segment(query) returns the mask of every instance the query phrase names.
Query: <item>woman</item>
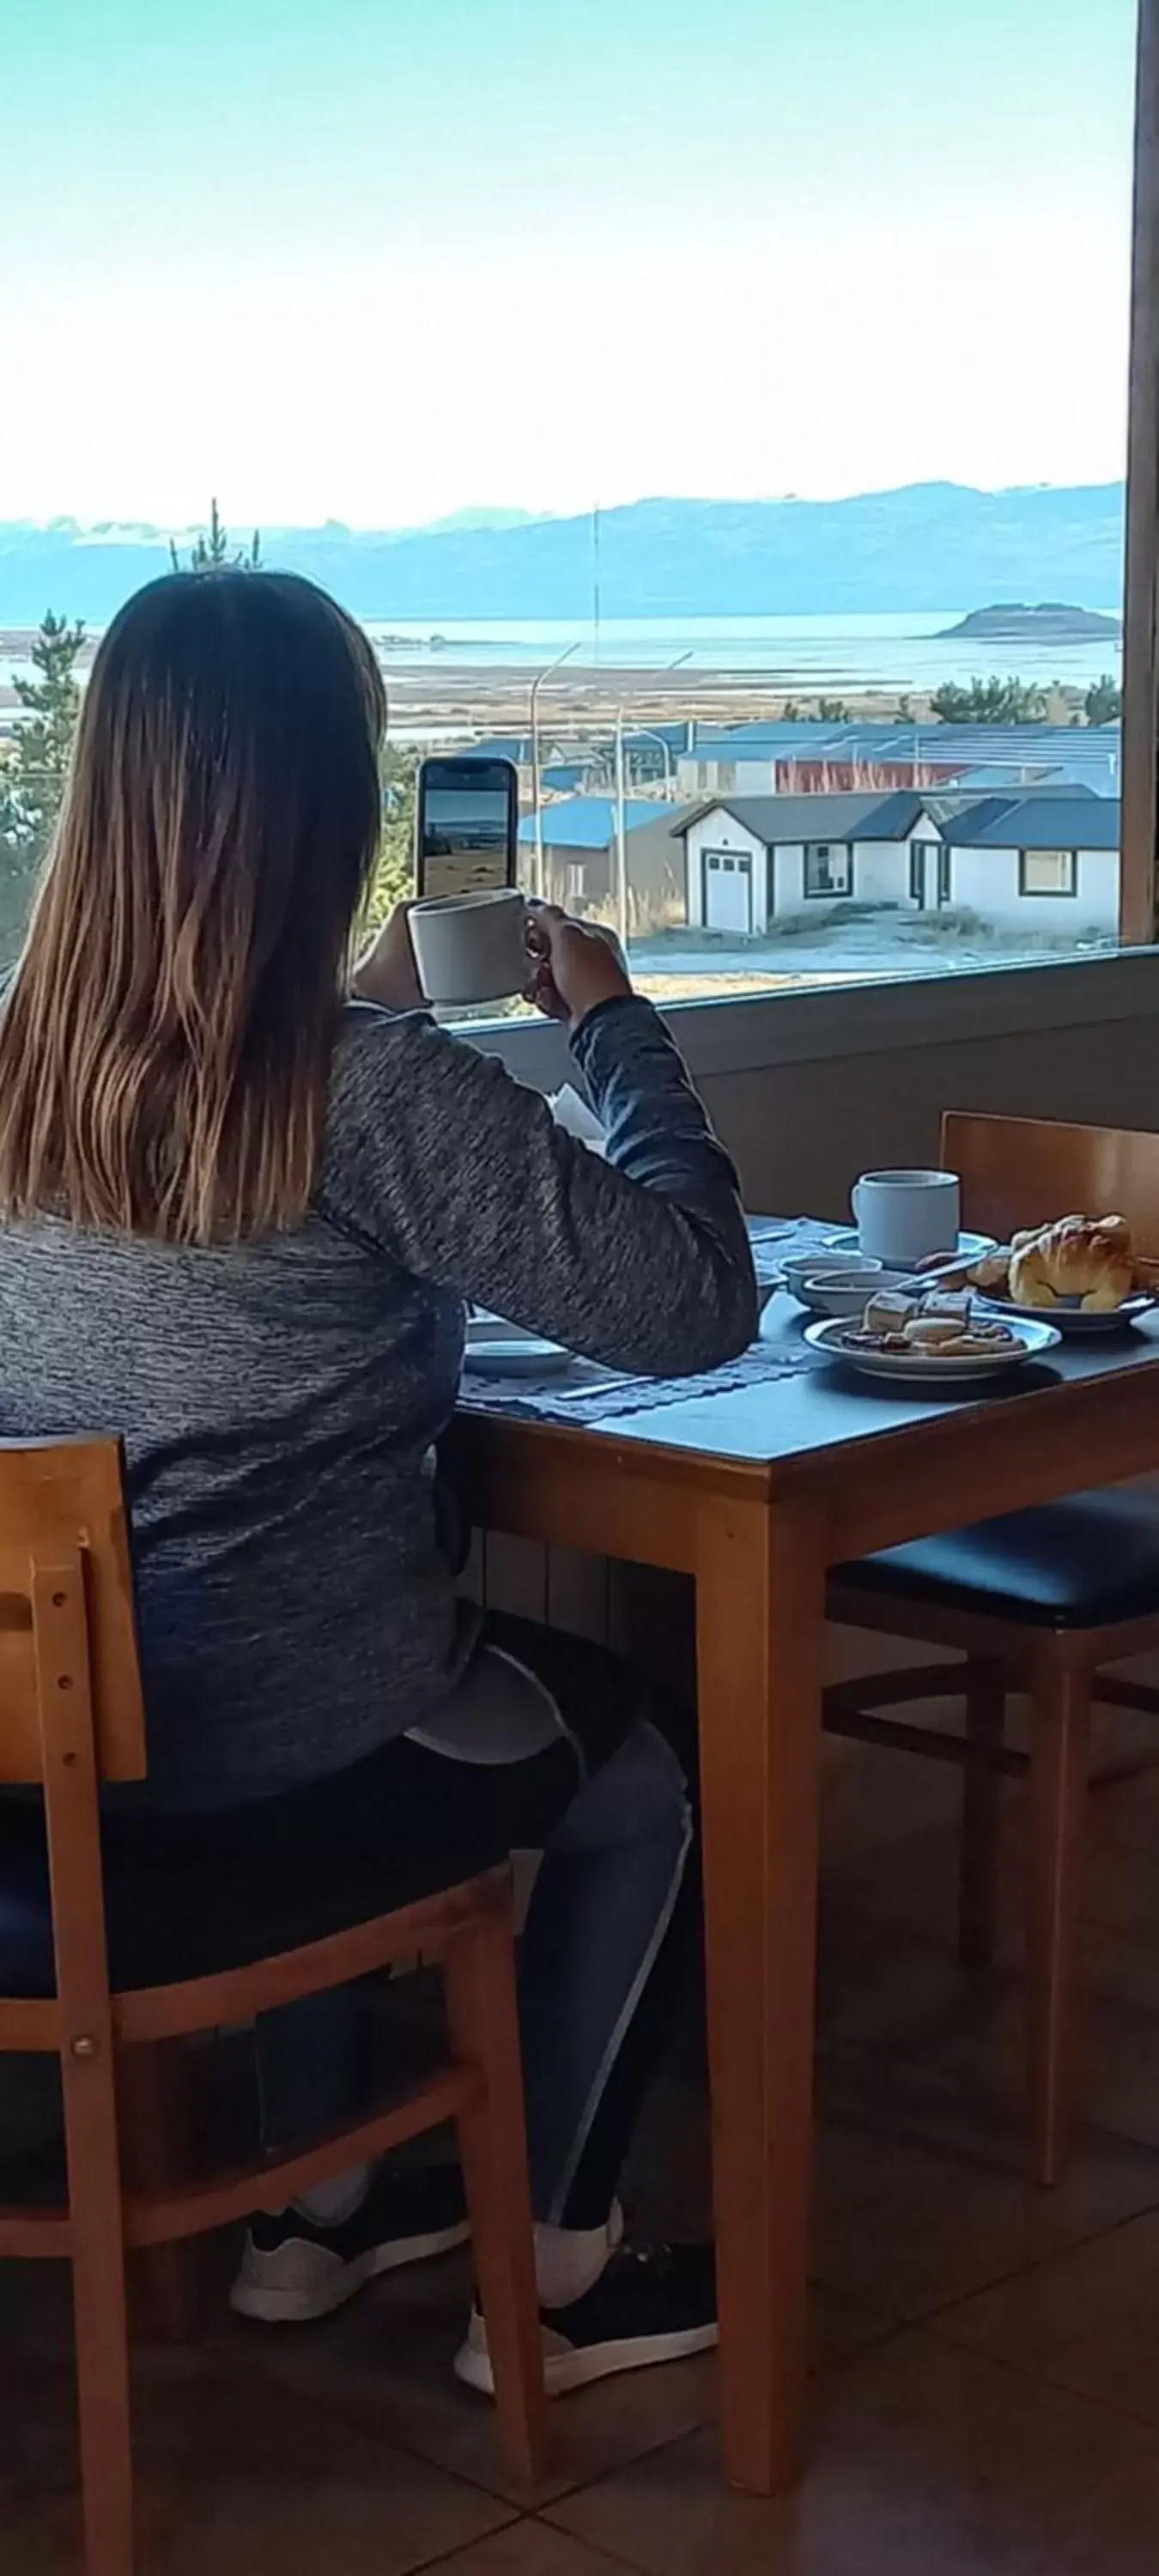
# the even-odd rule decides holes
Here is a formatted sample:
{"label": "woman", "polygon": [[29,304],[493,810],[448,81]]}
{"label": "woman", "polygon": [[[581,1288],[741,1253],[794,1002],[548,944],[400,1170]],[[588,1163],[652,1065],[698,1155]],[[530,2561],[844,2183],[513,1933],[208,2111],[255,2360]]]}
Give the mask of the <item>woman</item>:
{"label": "woman", "polygon": [[[395,917],[348,986],[351,944],[376,857],[384,690],[366,639],[326,595],[291,576],[220,571],[163,578],[127,603],[97,652],[54,850],[0,1025],[0,1430],[10,1438],[117,1429],[125,1440],[149,1729],[149,1780],[110,1799],[106,1843],[113,1976],[121,1984],[198,1972],[303,1939],[445,1885],[517,1846],[546,1851],[521,1950],[521,1998],[539,2283],[553,2386],[701,2347],[715,2334],[710,2257],[624,2248],[614,2187],[663,2019],[691,1827],[682,1770],[627,1674],[592,1648],[458,1604],[437,1535],[430,1458],[455,1402],[469,1299],[629,1371],[698,1371],[739,1353],[757,1327],[752,1269],[735,1180],[663,1026],[604,939],[547,910],[537,940],[533,998],[570,1025],[575,1058],[611,1134],[606,1164],[559,1132],[540,1098],[422,1014],[404,920]],[[457,2175],[354,2173],[251,2231],[234,2301],[268,2320],[320,2315],[377,2272],[455,2242],[464,2229]],[[358,2017],[349,1996],[291,2007],[259,2031],[264,2118],[271,2142],[333,2120],[349,2094]],[[49,1979],[38,1818],[10,1806],[0,1820],[0,1985]],[[489,2387],[485,2334],[476,2316],[458,2367]]]}

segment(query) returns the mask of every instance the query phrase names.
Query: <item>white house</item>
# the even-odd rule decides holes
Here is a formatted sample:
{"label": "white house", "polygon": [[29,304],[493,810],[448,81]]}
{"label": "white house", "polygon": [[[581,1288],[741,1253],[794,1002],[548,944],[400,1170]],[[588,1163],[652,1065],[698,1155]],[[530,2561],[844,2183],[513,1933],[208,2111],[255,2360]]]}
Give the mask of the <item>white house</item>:
{"label": "white house", "polygon": [[721,799],[696,808],[676,827],[685,843],[688,923],[731,935],[760,936],[793,919],[825,919],[843,905],[927,913],[969,911],[993,929],[1048,933],[1114,932],[1118,918],[1119,801],[1070,788],[1064,795],[996,793],[973,799],[913,792]]}
{"label": "white house", "polygon": [[1115,933],[1119,919],[1120,799],[1071,791],[1064,794],[992,795],[943,820],[938,904],[973,913],[999,930],[1032,928],[1047,934]]}

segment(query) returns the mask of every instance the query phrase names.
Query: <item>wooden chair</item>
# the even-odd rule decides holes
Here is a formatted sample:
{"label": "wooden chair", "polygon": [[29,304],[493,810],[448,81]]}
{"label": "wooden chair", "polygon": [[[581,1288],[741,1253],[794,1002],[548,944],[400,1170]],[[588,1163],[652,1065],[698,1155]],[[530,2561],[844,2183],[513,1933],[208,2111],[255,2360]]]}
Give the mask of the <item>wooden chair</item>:
{"label": "wooden chair", "polygon": [[[61,2060],[68,2183],[65,2210],[0,2207],[0,2255],[68,2257],[73,2273],[87,2576],[132,2576],[133,2516],[125,2282],[126,2249],[159,2247],[221,2226],[262,2205],[281,2207],[297,2192],[452,2118],[458,2125],[478,2276],[494,2367],[500,2435],[511,2470],[530,2483],[542,2459],[544,2392],[524,2136],[508,1872],[494,1871],[428,1900],[257,1963],[181,1984],[110,1993],[98,1824],[98,1784],[144,1777],[145,1740],[118,1444],[106,1439],[0,1448],[0,1781],[44,1784],[56,1987],[52,1998],[0,2000],[0,2051],[55,2051]],[[154,2174],[148,2187],[135,2187],[123,2104],[146,2092],[167,2041],[250,2016],[418,1954],[441,1963],[452,2042],[445,2062],[342,2133],[332,2132],[305,2150],[183,2187]]]}
{"label": "wooden chair", "polygon": [[[967,1661],[894,1671],[835,1686],[826,1695],[826,1725],[835,1732],[963,1766],[959,1949],[965,1965],[988,1966],[994,1947],[1000,1782],[1003,1775],[1026,1778],[1029,1798],[1026,1958],[1027,2077],[1034,2167],[1043,2183],[1054,2183],[1062,2170],[1075,2075],[1076,1961],[1092,1702],[1099,1701],[1159,1715],[1159,1690],[1100,1674],[1098,1668],[1159,1646],[1159,1497],[1123,1491],[1088,1494],[899,1548],[834,1573],[829,1612],[839,1622],[956,1649]],[[942,1164],[962,1176],[964,1224],[1006,1241],[1014,1229],[1075,1212],[1126,1215],[1141,1254],[1159,1256],[1159,1134],[947,1113],[942,1128]],[[965,1733],[956,1738],[882,1716],[880,1711],[942,1695],[965,1698]],[[1012,1688],[1027,1692],[1031,1748],[1025,1757],[1005,1744],[1006,1702]]]}

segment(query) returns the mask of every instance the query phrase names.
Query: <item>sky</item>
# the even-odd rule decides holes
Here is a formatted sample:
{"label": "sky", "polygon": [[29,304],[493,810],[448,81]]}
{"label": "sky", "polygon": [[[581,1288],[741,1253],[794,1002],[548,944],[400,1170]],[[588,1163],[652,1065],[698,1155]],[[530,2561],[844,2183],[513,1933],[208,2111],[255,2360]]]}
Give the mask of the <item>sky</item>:
{"label": "sky", "polygon": [[416,525],[478,503],[571,513],[655,494],[820,497],[942,477],[986,486],[1111,480],[1124,469],[1134,0],[663,0],[197,0],[0,0],[0,518],[143,519],[184,528],[218,496],[230,524]]}

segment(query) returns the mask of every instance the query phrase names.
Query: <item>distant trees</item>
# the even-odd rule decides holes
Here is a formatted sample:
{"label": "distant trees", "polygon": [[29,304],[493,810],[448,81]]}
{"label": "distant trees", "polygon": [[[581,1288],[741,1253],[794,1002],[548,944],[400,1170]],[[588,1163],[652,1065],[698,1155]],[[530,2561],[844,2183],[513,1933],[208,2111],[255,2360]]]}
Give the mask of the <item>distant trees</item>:
{"label": "distant trees", "polygon": [[260,530],[254,530],[249,546],[231,549],[229,535],[220,518],[217,500],[212,498],[208,530],[199,532],[189,555],[188,564],[183,566],[175,541],[170,538],[169,547],[172,569],[176,572],[184,570],[199,572],[226,565],[238,570],[256,570],[260,568],[261,552]]}
{"label": "distant trees", "polygon": [[1019,680],[992,677],[987,679],[973,678],[966,687],[954,682],[944,683],[930,698],[931,713],[941,722],[949,724],[1018,725],[1043,722],[1046,716],[1046,700],[1040,688]]}
{"label": "distant trees", "polygon": [[795,699],[785,699],[782,709],[782,721],[789,722],[845,723],[851,721],[852,713],[849,704],[840,698],[821,696],[815,702],[803,704]]}
{"label": "distant trees", "polygon": [[1122,716],[1122,689],[1111,674],[1104,674],[1087,689],[1084,708],[1088,724],[1095,726],[1111,722]]}

